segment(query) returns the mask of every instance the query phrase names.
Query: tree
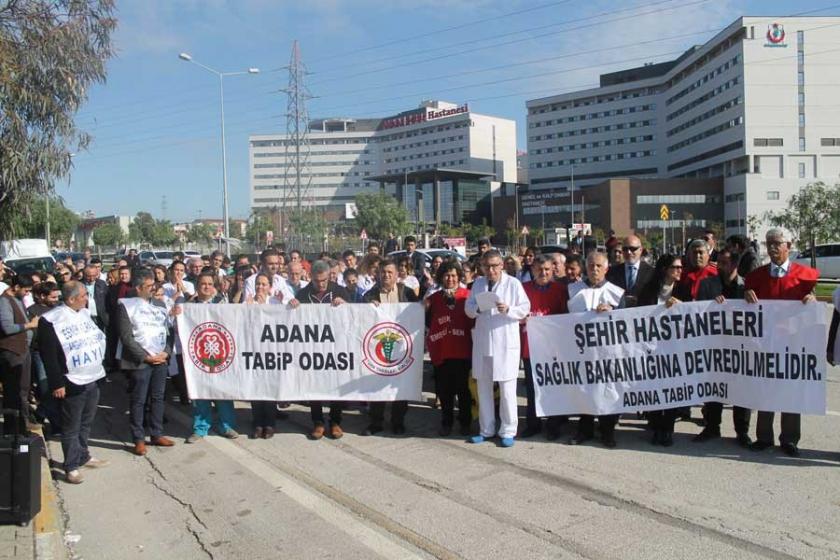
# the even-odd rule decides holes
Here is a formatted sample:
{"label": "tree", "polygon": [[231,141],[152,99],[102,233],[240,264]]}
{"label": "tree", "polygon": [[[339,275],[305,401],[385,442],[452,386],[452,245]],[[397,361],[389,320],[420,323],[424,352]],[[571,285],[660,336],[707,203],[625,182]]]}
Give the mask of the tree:
{"label": "tree", "polygon": [[174,245],[177,242],[178,238],[170,221],[166,220],[156,220],[152,229],[152,234],[150,242],[157,247],[166,247]]}
{"label": "tree", "polygon": [[121,227],[117,224],[104,224],[94,229],[92,233],[92,237],[95,244],[102,247],[117,247],[121,245],[125,239],[125,235]]}
{"label": "tree", "polygon": [[211,225],[203,223],[190,225],[186,235],[188,241],[192,243],[203,244],[209,243],[214,238],[215,230]]}
{"label": "tree", "polygon": [[153,217],[150,213],[141,211],[137,213],[133,221],[129,226],[129,240],[136,243],[152,243],[154,232],[155,221]]}
{"label": "tree", "polygon": [[327,229],[327,224],[321,211],[313,209],[308,209],[294,214],[289,217],[289,224],[291,229],[299,236],[304,238],[321,239],[324,235]]}
{"label": "tree", "polygon": [[769,212],[764,216],[772,225],[785,228],[792,234],[794,244],[802,247],[804,243],[811,247],[816,244],[833,240],[840,228],[840,185],[828,186],[821,182],[816,182],[808,185],[792,196],[788,200],[786,209],[779,212]]}
{"label": "tree", "polygon": [[399,204],[396,199],[386,193],[378,192],[375,193],[363,193],[356,196],[356,203],[357,211],[355,220],[360,229],[365,229],[370,239],[384,240],[390,232],[398,236],[409,232],[408,213],[405,207]]}
{"label": "tree", "polygon": [[274,232],[275,237],[279,237],[275,229],[270,216],[263,212],[254,212],[247,226],[246,237],[249,243],[253,243],[255,247],[261,248],[265,246],[266,240],[266,233],[270,231]]}
{"label": "tree", "polygon": [[[46,199],[42,197],[34,199],[25,212],[21,212],[9,217],[12,222],[7,231],[13,231],[17,237],[30,238],[44,238],[46,229]],[[50,228],[51,240],[62,240],[65,246],[69,246],[69,241],[80,221],[79,215],[64,206],[64,202],[60,197],[50,196]]]}
{"label": "tree", "polygon": [[490,238],[496,235],[495,229],[487,224],[486,219],[481,222],[483,223],[478,225],[465,223],[462,226],[463,231],[468,243],[472,244],[483,238]]}
{"label": "tree", "polygon": [[105,79],[105,63],[112,54],[111,35],[117,24],[113,16],[113,0],[5,0],[0,7],[0,122],[0,236],[13,237],[19,235],[15,227],[20,225],[15,216],[29,217],[38,198],[52,195],[55,181],[67,175],[71,168],[71,155],[85,149],[91,138],[76,127],[73,117],[87,97],[90,86]]}

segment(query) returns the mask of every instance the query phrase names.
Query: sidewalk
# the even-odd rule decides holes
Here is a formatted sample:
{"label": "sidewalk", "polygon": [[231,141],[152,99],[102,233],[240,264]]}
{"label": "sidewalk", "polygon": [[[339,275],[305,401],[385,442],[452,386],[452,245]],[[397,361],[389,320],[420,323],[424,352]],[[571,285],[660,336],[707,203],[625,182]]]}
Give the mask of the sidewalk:
{"label": "sidewalk", "polygon": [[[48,454],[41,459],[41,510],[31,522],[23,527],[15,525],[0,525],[0,560],[13,559],[61,560],[67,557],[63,536],[63,522],[56,484],[53,480],[50,467],[49,446],[45,445]],[[43,438],[43,431],[39,428],[33,431]]]}

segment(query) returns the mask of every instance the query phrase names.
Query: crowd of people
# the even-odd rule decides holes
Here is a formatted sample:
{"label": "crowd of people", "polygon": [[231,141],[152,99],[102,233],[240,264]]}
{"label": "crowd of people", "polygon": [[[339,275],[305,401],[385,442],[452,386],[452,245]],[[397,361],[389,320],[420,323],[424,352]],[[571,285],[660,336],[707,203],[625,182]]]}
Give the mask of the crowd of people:
{"label": "crowd of people", "polygon": [[[352,250],[307,261],[299,250],[265,249],[254,264],[244,254],[231,259],[220,252],[189,258],[176,252],[171,266],[143,266],[132,249],[106,272],[101,261],[86,252],[84,262],[58,262],[53,273],[15,274],[0,265],[0,380],[3,386],[3,408],[21,410],[22,416],[6,416],[4,425],[43,423],[62,444],[67,482],[82,482],[81,467],[104,467],[108,462],[90,455],[88,440],[96,413],[100,385],[120,373],[126,378],[132,451],[142,457],[148,445],[168,447],[176,443],[163,432],[166,392],[192,410],[193,426],[186,443],[198,443],[214,429],[221,437],[239,438],[233,401],[189,399],[176,319],[185,304],[299,305],[325,304],[330,306],[422,302],[426,312],[426,346],[433,369],[440,416],[439,435],[451,436],[457,415],[459,433],[477,444],[498,437],[501,447],[513,447],[515,440],[544,434],[549,441],[560,438],[571,420],[567,417],[537,418],[528,341],[529,317],[643,306],[672,306],[691,301],[741,299],[752,302],[774,299],[812,301],[818,272],[790,261],[790,239],[783,230],[769,230],[765,244],[771,262],[763,265],[747,238],[735,234],[719,247],[711,231],[689,243],[682,254],[647,255],[639,237],[609,238],[604,251],[572,243],[568,251],[544,254],[529,246],[521,255],[502,256],[485,238],[478,243],[478,252],[466,260],[435,257],[428,267],[411,236],[404,239],[406,252],[396,259],[380,253],[380,245],[372,242],[362,257]],[[774,445],[773,412],[758,411],[755,441],[749,435],[751,410],[732,408],[737,444],[758,451]],[[342,414],[347,402],[310,402],[312,440],[343,437]],[[285,403],[251,401],[252,438],[271,439]],[[665,409],[647,413],[653,445],[672,446],[675,421],[691,410]],[[710,402],[703,406],[704,429],[692,439],[698,443],[721,437],[722,403]],[[785,454],[798,456],[800,416],[782,413],[779,443]],[[581,445],[596,437],[596,416],[580,415],[567,443]],[[362,435],[375,435],[385,430],[386,402],[367,403],[368,424]],[[597,416],[597,433],[603,446],[615,447],[618,415]],[[406,433],[407,401],[390,402],[390,432],[398,435]],[[516,388],[522,365],[527,403],[523,428],[519,428]],[[838,289],[828,349],[829,361],[835,360],[840,305]],[[473,433],[473,401],[477,399],[479,433]]]}

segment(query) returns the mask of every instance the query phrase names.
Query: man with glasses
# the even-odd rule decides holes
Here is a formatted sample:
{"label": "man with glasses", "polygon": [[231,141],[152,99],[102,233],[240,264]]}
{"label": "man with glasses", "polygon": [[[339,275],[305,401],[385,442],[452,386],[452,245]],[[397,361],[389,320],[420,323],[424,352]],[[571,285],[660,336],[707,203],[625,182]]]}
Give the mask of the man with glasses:
{"label": "man with glasses", "polygon": [[645,285],[654,277],[654,268],[642,260],[642,246],[641,241],[636,235],[630,235],[624,239],[621,249],[623,257],[623,263],[611,265],[607,274],[608,281],[624,290],[625,307],[634,307],[639,293],[643,290]]}
{"label": "man with glasses", "polygon": [[[771,262],[750,272],[745,280],[745,301],[754,304],[764,300],[796,300],[806,304],[816,302],[813,291],[817,283],[819,271],[806,266],[790,262],[789,257],[791,242],[789,235],[783,229],[773,228],[766,233],[766,247]],[[799,457],[798,443],[801,431],[801,414],[781,412],[781,420],[780,447],[785,454],[792,457]],[[751,449],[759,451],[772,447],[774,442],[774,411],[759,411],[757,416],[756,441],[752,443]]]}
{"label": "man with glasses", "polygon": [[[513,447],[518,423],[516,389],[520,359],[520,343],[519,322],[526,318],[530,312],[530,302],[520,281],[504,272],[502,256],[497,250],[488,250],[481,256],[485,276],[476,279],[465,305],[465,314],[476,321],[473,331],[473,349],[472,356],[473,376],[476,380],[478,397],[480,433],[470,439],[471,443],[481,443],[499,434],[501,447]],[[493,389],[494,382],[498,383],[500,395],[499,413],[501,422],[497,433]]]}

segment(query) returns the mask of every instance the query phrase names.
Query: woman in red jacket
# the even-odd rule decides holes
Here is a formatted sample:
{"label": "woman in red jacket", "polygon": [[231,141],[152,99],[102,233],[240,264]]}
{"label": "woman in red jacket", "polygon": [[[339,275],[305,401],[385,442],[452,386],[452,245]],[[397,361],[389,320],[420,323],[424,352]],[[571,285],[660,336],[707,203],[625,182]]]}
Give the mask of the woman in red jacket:
{"label": "woman in red jacket", "polygon": [[474,321],[467,317],[464,309],[469,292],[462,284],[463,273],[459,264],[455,261],[447,261],[441,265],[437,272],[436,281],[440,289],[425,300],[429,328],[427,338],[427,346],[433,366],[437,393],[441,403],[442,416],[442,424],[439,432],[441,436],[450,436],[454,420],[454,406],[456,395],[458,399],[460,433],[468,436],[471,432],[471,397],[468,380],[472,348],[471,331]]}

